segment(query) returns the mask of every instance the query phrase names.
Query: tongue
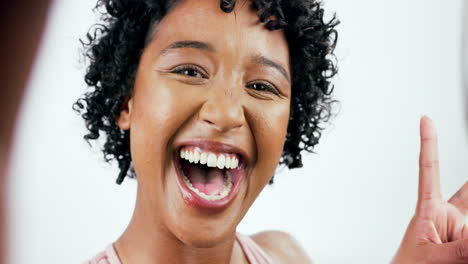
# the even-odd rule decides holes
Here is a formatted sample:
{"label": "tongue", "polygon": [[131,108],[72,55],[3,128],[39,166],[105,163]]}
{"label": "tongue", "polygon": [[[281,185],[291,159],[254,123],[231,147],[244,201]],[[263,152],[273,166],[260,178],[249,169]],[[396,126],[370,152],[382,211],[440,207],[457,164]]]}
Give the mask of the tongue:
{"label": "tongue", "polygon": [[214,195],[219,194],[223,190],[224,184],[224,171],[217,168],[209,168],[203,169],[196,166],[192,164],[188,164],[187,169],[187,174],[186,172],[187,177],[195,188],[204,193],[208,195]]}

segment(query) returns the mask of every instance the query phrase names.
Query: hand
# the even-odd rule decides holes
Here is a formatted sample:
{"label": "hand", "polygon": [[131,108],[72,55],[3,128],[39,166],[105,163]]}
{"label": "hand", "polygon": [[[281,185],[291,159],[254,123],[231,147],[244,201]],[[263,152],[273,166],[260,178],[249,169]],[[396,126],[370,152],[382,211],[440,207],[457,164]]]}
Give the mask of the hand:
{"label": "hand", "polygon": [[465,222],[465,219],[468,214],[468,180],[461,188],[450,200],[445,201],[440,192],[440,182],[437,137],[433,123],[427,116],[421,118],[420,124],[421,146],[419,164],[419,186],[418,199],[416,211],[408,227],[404,238],[397,253],[392,262],[395,264],[418,263],[468,263],[468,226]]}

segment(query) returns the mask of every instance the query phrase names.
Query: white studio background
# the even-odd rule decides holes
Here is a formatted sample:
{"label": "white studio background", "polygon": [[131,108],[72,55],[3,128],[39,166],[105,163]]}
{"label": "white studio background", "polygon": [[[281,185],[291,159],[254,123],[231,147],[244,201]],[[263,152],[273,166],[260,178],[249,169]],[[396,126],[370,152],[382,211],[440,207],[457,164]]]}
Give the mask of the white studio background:
{"label": "white studio background", "polygon": [[[340,73],[336,80],[336,96],[341,102],[341,112],[326,132],[316,154],[306,156],[304,168],[280,173],[274,185],[266,188],[239,227],[239,231],[248,234],[267,229],[286,230],[297,238],[317,263],[387,263],[395,252],[414,210],[417,188],[419,141],[419,117],[426,113],[435,120],[439,134],[443,194],[448,198],[468,179],[468,151],[467,132],[465,128],[461,69],[463,1],[459,0],[398,0],[394,1],[372,0],[325,0],[327,11],[336,11],[340,19],[338,56]],[[90,149],[81,137],[85,131],[82,120],[72,110],[71,105],[85,90],[83,79],[84,68],[80,55],[79,37],[83,37],[97,17],[90,11],[96,0],[76,1],[55,1],[51,10],[45,35],[25,99],[17,129],[14,156],[10,171],[10,211],[11,263],[79,263],[97,253],[119,236],[130,219],[134,202],[136,183],[127,179],[121,187],[113,183],[117,174],[116,167],[105,164],[97,147]]]}

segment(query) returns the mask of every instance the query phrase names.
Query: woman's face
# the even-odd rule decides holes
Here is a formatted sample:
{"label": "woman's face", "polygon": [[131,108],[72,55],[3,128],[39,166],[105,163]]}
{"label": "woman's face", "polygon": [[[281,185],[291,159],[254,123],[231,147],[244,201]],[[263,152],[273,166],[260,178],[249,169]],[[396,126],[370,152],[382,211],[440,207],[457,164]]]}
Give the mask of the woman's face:
{"label": "woman's face", "polygon": [[274,173],[282,152],[289,118],[291,91],[288,47],[283,31],[268,31],[260,21],[249,1],[239,1],[233,13],[226,14],[219,8],[219,0],[186,0],[180,2],[158,25],[141,58],[136,78],[133,95],[119,117],[119,126],[123,129],[130,129],[132,158],[138,181],[137,208],[152,225],[160,227],[185,243],[196,246],[209,246],[226,240],[231,237],[240,221]]}

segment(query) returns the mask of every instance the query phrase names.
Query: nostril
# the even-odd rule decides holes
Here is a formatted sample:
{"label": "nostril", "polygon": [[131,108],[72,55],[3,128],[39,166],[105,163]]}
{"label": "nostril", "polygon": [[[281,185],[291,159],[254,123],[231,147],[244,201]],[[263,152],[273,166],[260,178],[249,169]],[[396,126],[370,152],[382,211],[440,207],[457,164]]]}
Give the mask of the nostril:
{"label": "nostril", "polygon": [[226,101],[217,97],[213,97],[202,106],[198,113],[198,120],[207,126],[220,132],[224,132],[232,130],[241,127],[245,120],[243,114],[243,110],[238,102]]}

